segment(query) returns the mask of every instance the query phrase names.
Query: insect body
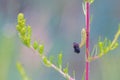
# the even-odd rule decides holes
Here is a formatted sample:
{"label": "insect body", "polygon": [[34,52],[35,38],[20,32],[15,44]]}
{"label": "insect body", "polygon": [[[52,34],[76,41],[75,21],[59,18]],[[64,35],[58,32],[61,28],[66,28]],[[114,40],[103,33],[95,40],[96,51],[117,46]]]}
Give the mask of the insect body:
{"label": "insect body", "polygon": [[80,48],[78,43],[74,42],[73,44],[74,52],[78,54],[80,53]]}

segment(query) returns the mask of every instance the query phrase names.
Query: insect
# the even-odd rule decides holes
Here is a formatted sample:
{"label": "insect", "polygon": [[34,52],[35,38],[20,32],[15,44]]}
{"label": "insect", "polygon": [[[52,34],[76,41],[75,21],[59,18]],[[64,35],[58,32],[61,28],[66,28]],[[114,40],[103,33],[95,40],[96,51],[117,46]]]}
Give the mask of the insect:
{"label": "insect", "polygon": [[80,53],[80,48],[78,43],[74,42],[73,44],[74,52],[78,54]]}

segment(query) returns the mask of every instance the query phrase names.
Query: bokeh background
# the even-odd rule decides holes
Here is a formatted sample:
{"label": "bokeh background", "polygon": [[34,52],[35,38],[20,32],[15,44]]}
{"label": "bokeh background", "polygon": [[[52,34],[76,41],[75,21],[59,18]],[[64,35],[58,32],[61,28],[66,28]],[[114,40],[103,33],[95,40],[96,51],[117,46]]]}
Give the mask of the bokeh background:
{"label": "bokeh background", "polygon": [[[72,46],[73,42],[80,42],[80,36],[81,30],[85,25],[85,19],[82,9],[82,0],[0,0],[0,80],[22,80],[21,76],[18,71],[16,67],[16,63],[17,61],[21,62],[28,76],[33,80],[66,80],[62,77],[63,76],[54,70],[55,69],[45,67],[41,62],[41,61],[38,55],[33,52],[33,51],[26,47],[22,44],[19,38],[15,27],[17,23],[17,14],[20,12],[24,13],[27,21],[27,24],[31,25],[33,31],[32,40],[36,40],[45,45],[45,52],[47,56],[54,55],[52,56],[57,56],[60,51],[62,51],[64,56],[63,57],[63,64],[64,68],[66,64],[69,63],[69,72],[72,76],[72,73],[73,69],[76,73],[76,80],[81,80],[82,75],[84,71],[85,62],[84,59],[85,50],[84,46],[81,50],[81,53],[79,54],[74,53]],[[95,0],[94,4],[91,5],[91,14],[93,18],[91,25],[91,49],[97,42],[100,35],[103,39],[106,37],[112,40],[118,28],[118,24],[120,23],[120,0]],[[109,52],[109,54],[91,63],[90,74],[90,80],[120,80],[120,47],[119,47],[114,51]],[[120,40],[119,38],[119,42],[120,44]]]}

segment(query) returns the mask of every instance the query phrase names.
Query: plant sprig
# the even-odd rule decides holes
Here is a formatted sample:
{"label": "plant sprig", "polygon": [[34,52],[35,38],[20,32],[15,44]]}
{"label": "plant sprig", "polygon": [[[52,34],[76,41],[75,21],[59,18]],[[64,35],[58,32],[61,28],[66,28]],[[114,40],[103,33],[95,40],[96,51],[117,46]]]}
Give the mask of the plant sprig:
{"label": "plant sprig", "polygon": [[21,63],[19,62],[17,62],[16,65],[18,70],[21,75],[23,80],[31,80],[27,75]]}
{"label": "plant sprig", "polygon": [[[98,48],[99,50],[99,54],[97,50],[95,54],[98,54],[94,56],[89,56],[89,61],[92,61],[100,58],[106,54],[109,54],[107,53],[115,49],[119,46],[118,39],[120,36],[120,24],[117,32],[114,37],[113,41],[110,40],[106,38],[105,37],[104,41],[98,41],[97,47],[100,47]],[[94,49],[93,47],[93,51],[94,53]],[[96,47],[96,49],[97,49],[97,48]]]}
{"label": "plant sprig", "polygon": [[[42,61],[45,65],[45,66],[54,68],[55,70],[59,72],[59,73],[63,75],[63,77],[64,77],[68,80],[75,80],[75,79],[71,77],[68,73],[69,72],[68,65],[66,66],[68,67],[62,68],[62,56],[63,56],[61,52],[58,54],[58,66],[53,63],[51,59],[48,59],[46,55],[44,53],[44,45],[42,44],[40,44],[36,41],[34,41],[32,45],[31,40],[32,31],[31,27],[26,25],[26,21],[24,17],[24,14],[23,13],[19,13],[18,15],[17,22],[18,20],[18,25],[17,23],[16,28],[19,34],[19,36],[24,45],[27,46],[27,47],[32,49],[33,51],[34,49],[34,52],[38,53],[40,57],[42,60]],[[19,71],[20,70],[22,70],[22,68],[20,64],[18,64]]]}

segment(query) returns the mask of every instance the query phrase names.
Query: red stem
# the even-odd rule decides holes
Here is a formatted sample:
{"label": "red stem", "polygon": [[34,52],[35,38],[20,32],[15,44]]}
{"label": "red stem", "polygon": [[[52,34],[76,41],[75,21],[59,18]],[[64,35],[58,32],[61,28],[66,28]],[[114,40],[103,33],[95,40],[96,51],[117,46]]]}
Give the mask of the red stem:
{"label": "red stem", "polygon": [[88,59],[89,55],[89,42],[90,28],[90,4],[87,0],[85,3],[86,3],[86,17],[85,15],[86,19],[86,63],[85,67],[86,69],[85,76],[85,80],[89,80],[89,71],[90,73],[89,67],[89,63]]}

